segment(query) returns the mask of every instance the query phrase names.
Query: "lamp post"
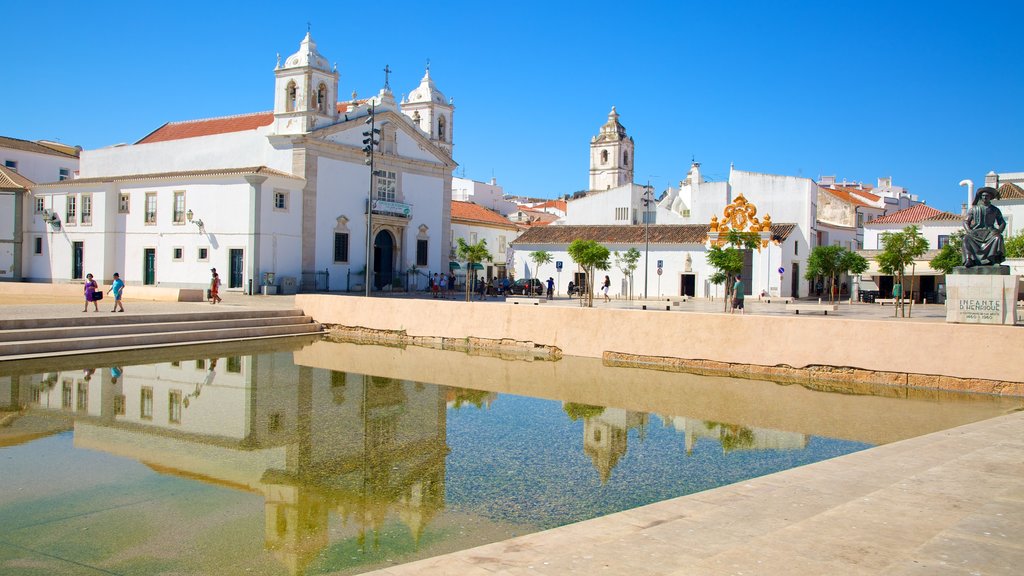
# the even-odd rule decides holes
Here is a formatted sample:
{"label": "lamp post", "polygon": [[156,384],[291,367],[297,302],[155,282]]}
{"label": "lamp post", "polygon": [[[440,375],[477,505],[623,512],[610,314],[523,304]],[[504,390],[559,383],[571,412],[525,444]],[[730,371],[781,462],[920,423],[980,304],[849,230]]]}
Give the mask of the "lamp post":
{"label": "lamp post", "polygon": [[648,267],[649,261],[649,225],[648,208],[653,199],[652,189],[648,181],[641,199],[644,209],[643,217],[645,226],[645,259],[644,298],[648,298],[648,279],[649,271]]}
{"label": "lamp post", "polygon": [[370,297],[373,268],[373,250],[372,217],[375,178],[374,165],[374,147],[380,142],[376,138],[380,133],[380,129],[375,128],[375,103],[371,101],[368,117],[364,123],[369,125],[369,130],[363,132],[363,150],[366,156],[365,162],[369,167],[369,182],[367,210],[366,253],[365,280],[365,296]]}

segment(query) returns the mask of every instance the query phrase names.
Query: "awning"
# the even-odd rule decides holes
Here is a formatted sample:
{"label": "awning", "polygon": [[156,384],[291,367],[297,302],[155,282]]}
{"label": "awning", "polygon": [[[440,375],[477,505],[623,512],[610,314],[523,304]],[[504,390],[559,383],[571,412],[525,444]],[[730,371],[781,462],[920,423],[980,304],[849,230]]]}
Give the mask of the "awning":
{"label": "awning", "polygon": [[449,266],[450,270],[460,269],[460,265],[459,263],[454,261],[450,261]]}
{"label": "awning", "polygon": [[483,270],[484,268],[484,266],[480,263],[473,263],[472,265],[472,269],[475,270]]}

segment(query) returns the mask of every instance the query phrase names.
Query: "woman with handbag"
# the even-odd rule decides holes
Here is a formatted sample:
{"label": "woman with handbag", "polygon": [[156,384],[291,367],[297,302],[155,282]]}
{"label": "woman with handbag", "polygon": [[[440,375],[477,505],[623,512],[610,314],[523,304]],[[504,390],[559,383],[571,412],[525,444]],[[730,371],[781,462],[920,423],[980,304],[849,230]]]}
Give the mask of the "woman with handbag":
{"label": "woman with handbag", "polygon": [[[86,280],[84,284],[84,288],[85,306],[82,312],[87,312],[89,302],[93,303],[95,312],[98,312],[98,301],[102,296],[102,291],[98,291],[98,285],[91,273],[86,275]],[[98,293],[99,298],[96,297]]]}

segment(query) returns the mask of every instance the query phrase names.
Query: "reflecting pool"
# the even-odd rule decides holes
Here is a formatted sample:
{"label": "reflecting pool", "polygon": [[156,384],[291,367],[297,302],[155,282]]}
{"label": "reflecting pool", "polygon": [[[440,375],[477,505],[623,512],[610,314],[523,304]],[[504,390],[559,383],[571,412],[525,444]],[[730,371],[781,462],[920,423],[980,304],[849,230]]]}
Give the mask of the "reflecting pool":
{"label": "reflecting pool", "polygon": [[251,345],[141,351],[127,354],[61,359],[0,367],[0,407],[6,405],[0,455],[0,574],[353,574],[562,525],[783,470],[888,442],[1001,414],[1019,407],[1019,401],[980,396],[849,388],[836,394],[758,381],[606,367],[599,360],[569,358],[554,362],[508,360],[440,350],[390,348],[298,339],[253,352]]}

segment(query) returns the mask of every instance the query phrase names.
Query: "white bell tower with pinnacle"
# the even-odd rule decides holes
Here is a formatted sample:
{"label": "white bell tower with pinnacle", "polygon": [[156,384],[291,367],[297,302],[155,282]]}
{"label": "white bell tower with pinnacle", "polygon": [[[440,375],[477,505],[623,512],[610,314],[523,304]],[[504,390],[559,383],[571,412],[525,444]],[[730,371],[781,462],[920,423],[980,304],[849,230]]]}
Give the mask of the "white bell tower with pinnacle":
{"label": "white bell tower with pinnacle", "polygon": [[619,116],[614,106],[608,116],[607,122],[602,126],[598,135],[592,138],[590,146],[590,169],[589,190],[605,190],[633,183],[634,141],[626,134],[626,130],[618,121]]}
{"label": "white bell tower with pinnacle", "polygon": [[279,55],[275,69],[274,132],[283,135],[304,134],[321,127],[337,122],[338,116],[337,107],[339,74],[318,51],[308,31],[298,51],[290,56],[281,64]]}
{"label": "white bell tower with pinnacle", "polygon": [[429,63],[419,86],[410,93],[407,99],[403,99],[401,106],[402,113],[411,118],[414,124],[427,134],[431,141],[451,155],[453,147],[453,118],[454,106],[451,100],[447,99],[437,88],[430,75]]}

